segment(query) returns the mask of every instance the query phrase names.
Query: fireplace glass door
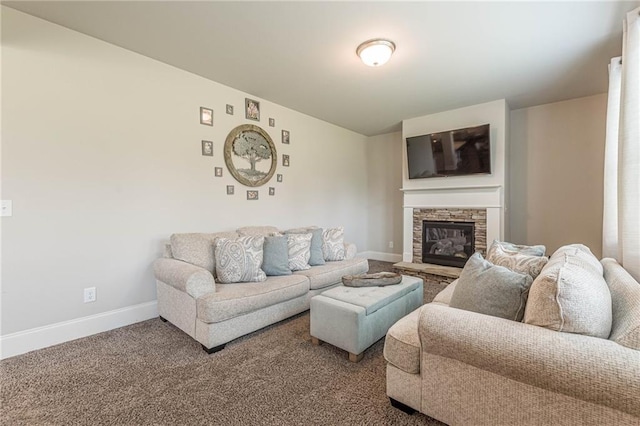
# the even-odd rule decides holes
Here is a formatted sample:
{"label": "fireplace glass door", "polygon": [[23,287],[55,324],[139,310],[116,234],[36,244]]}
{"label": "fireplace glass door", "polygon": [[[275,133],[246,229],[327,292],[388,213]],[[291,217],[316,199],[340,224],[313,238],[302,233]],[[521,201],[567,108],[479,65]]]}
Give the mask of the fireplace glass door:
{"label": "fireplace glass door", "polygon": [[475,251],[474,236],[475,229],[475,224],[471,222],[424,221],[423,220],[422,251],[422,262],[447,266],[463,267],[468,259]]}

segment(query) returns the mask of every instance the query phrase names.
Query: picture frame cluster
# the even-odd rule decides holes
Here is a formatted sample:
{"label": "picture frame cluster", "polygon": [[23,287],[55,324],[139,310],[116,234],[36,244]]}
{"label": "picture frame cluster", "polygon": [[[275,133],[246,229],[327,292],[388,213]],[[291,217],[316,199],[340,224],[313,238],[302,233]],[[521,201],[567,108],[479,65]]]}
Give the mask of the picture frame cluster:
{"label": "picture frame cluster", "polygon": [[[249,98],[245,98],[244,106],[245,114],[245,119],[259,122],[261,118],[260,102],[254,99]],[[199,122],[201,125],[214,127],[214,109],[200,105],[199,112]],[[214,157],[214,141],[207,139],[201,139],[201,155],[205,157]],[[291,139],[290,131],[286,129],[281,129],[280,134],[280,141],[282,145],[290,145]],[[255,201],[260,199],[259,189],[248,189],[246,192],[246,199],[250,201]],[[214,178],[224,178],[224,174],[223,167],[216,166],[212,168]],[[290,167],[290,155],[282,153],[280,167]],[[225,113],[230,116],[234,116],[234,105],[230,104],[225,104]],[[226,187],[226,194],[231,196],[235,195],[235,185],[229,183]],[[277,123],[274,117],[268,117],[268,127],[275,128]],[[267,193],[270,196],[276,196],[276,186],[269,186]],[[276,183],[281,184],[284,180],[284,175],[281,173],[276,173]],[[234,178],[238,179],[238,177],[232,174]],[[263,132],[264,130],[256,128]],[[227,153],[224,154],[226,159]]]}

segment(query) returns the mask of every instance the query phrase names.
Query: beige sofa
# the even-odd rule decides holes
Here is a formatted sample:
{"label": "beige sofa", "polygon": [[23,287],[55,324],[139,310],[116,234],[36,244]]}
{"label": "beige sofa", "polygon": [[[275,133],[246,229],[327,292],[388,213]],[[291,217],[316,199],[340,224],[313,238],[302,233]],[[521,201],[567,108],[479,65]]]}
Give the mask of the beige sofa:
{"label": "beige sofa", "polygon": [[387,361],[387,392],[393,406],[408,412],[416,410],[450,425],[640,425],[640,285],[614,259],[602,259],[603,275],[611,294],[612,316],[612,330],[609,339],[555,331],[550,329],[449,307],[456,281],[443,291],[430,303],[409,314],[388,330],[383,353]]}
{"label": "beige sofa", "polygon": [[[157,286],[158,311],[162,320],[170,322],[198,341],[209,354],[222,349],[227,342],[302,312],[309,309],[311,297],[341,283],[341,276],[368,272],[368,260],[356,257],[356,248],[354,244],[345,243],[345,260],[328,262],[324,265],[312,266],[310,270],[298,271],[286,276],[268,276],[265,282],[223,284],[215,282],[215,262],[213,256],[213,242],[217,237],[233,238],[240,236],[239,232],[176,234],[171,236],[171,243],[167,245],[164,258],[157,259],[153,265]],[[267,235],[279,230],[273,227],[248,227],[237,230],[253,235]]]}

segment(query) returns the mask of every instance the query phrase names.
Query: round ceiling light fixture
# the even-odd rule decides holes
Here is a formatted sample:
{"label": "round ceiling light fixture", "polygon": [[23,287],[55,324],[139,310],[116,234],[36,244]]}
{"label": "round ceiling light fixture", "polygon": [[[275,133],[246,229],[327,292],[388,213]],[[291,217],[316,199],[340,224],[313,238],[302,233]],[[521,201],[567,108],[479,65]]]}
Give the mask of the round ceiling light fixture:
{"label": "round ceiling light fixture", "polygon": [[396,46],[392,41],[384,39],[373,39],[364,42],[358,46],[356,52],[364,64],[374,67],[380,66],[384,64],[388,61],[395,50]]}

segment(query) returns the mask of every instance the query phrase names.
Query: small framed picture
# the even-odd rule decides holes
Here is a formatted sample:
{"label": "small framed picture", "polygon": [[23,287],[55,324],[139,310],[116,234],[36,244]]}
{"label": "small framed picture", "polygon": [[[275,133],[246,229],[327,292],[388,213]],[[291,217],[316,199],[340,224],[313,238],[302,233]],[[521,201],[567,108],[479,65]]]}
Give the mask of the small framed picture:
{"label": "small framed picture", "polygon": [[222,167],[215,167],[214,172],[215,170],[215,176],[218,177],[222,177],[223,175],[223,171]]}
{"label": "small framed picture", "polygon": [[258,200],[259,198],[259,192],[256,190],[247,190],[247,200]]}
{"label": "small framed picture", "polygon": [[201,141],[201,145],[202,155],[205,156],[213,156],[213,142],[211,141],[203,140]]}
{"label": "small framed picture", "polygon": [[275,127],[275,119],[273,118],[269,118],[269,126],[271,127]]}
{"label": "small framed picture", "polygon": [[277,174],[277,182],[283,182],[283,175],[281,174]]}
{"label": "small framed picture", "polygon": [[213,110],[208,108],[202,107],[200,107],[200,124],[211,126],[213,126]]}
{"label": "small framed picture", "polygon": [[269,187],[269,194],[270,196],[274,196],[275,194],[275,187]]}
{"label": "small framed picture", "polygon": [[227,185],[226,188],[227,195],[233,195],[234,193],[234,185]]}
{"label": "small framed picture", "polygon": [[245,98],[245,102],[246,118],[251,120],[260,121],[260,102],[247,98]]}
{"label": "small framed picture", "polygon": [[282,130],[282,143],[285,144],[290,144],[290,132],[287,130]]}
{"label": "small framed picture", "polygon": [[289,155],[287,155],[283,154],[282,161],[282,165],[285,167],[289,167],[290,163]]}
{"label": "small framed picture", "polygon": [[234,113],[234,109],[233,105],[227,104],[226,107],[226,113],[229,115],[233,115]]}

